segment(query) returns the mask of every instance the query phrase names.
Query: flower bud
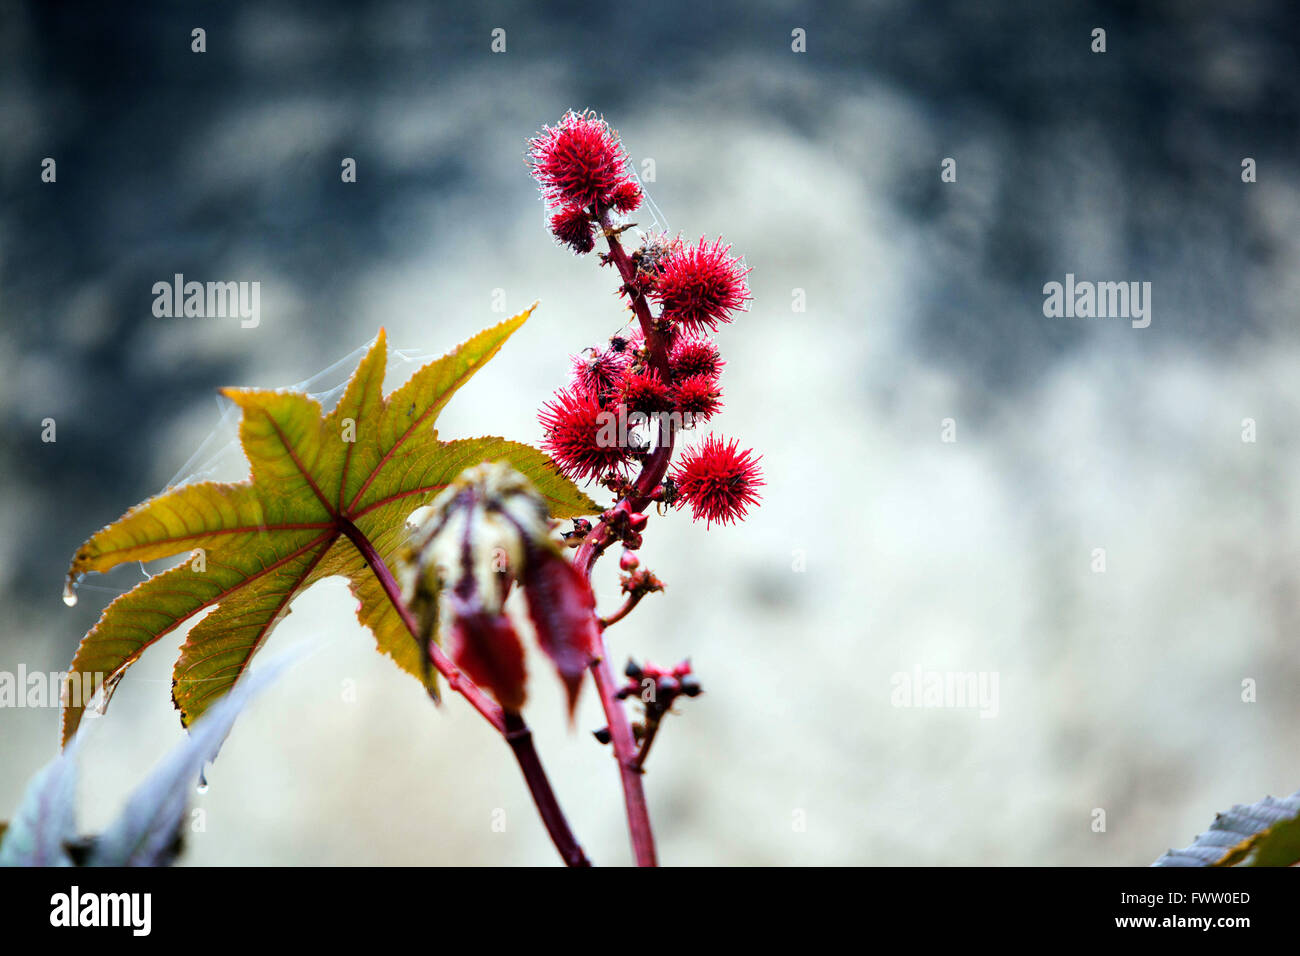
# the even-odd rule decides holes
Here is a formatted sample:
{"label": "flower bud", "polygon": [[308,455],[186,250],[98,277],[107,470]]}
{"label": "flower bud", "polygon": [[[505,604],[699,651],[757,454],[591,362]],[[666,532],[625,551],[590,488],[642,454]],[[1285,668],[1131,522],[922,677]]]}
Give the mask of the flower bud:
{"label": "flower bud", "polygon": [[568,690],[571,711],[595,642],[594,599],[585,578],[565,560],[550,536],[550,521],[544,501],[524,476],[503,462],[481,464],[465,470],[432,503],[429,514],[414,533],[398,569],[406,581],[405,598],[420,625],[425,641],[436,639],[440,597],[448,612],[451,657],[474,681],[488,688],[506,710],[516,710],[523,704],[525,675],[522,648],[503,606],[511,582],[521,583],[540,646],[555,664]]}

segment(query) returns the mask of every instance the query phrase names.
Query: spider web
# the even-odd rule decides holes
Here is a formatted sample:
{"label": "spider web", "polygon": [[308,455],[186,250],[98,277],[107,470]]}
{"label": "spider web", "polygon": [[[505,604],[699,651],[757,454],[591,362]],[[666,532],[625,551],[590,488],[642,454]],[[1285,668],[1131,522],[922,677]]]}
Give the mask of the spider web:
{"label": "spider web", "polygon": [[[637,213],[648,212],[651,220],[648,230],[637,227],[637,231],[643,238],[651,232],[669,235],[671,230],[666,218],[651,196],[649,191],[633,166],[632,173],[641,187],[642,195],[642,207]],[[642,214],[639,218],[646,218]]]}

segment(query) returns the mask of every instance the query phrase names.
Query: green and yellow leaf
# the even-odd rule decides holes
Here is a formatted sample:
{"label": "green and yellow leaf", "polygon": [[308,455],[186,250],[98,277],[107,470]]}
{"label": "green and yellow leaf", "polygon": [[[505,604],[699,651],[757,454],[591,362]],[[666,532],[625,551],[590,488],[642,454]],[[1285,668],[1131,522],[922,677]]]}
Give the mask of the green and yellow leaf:
{"label": "green and yellow leaf", "polygon": [[[240,440],[250,465],[250,479],[236,483],[202,482],[162,492],[92,536],[75,554],[68,580],[134,561],[149,561],[201,550],[193,559],[152,577],[112,602],[80,645],[69,671],[69,687],[103,688],[104,703],[125,670],[155,641],[201,612],[210,611],[189,633],[174,669],[173,698],[186,726],[231,688],[298,594],[326,576],[343,575],[358,600],[358,620],[373,632],[379,649],[416,677],[423,676],[419,648],[343,528],[352,522],[389,564],[406,539],[406,516],[431,500],[466,467],[485,461],[505,461],[532,480],[557,519],[593,513],[599,509],[536,448],[494,437],[441,442],[433,424],[455,391],[491,358],[531,314],[532,308],[474,337],[416,372],[407,383],[385,398],[382,390],[387,354],[383,330],[355,370],[337,406],[327,416],[317,401],[297,392],[237,389],[223,391],[241,408]],[[89,695],[70,694],[64,712],[63,737],[66,742],[78,727]]]}

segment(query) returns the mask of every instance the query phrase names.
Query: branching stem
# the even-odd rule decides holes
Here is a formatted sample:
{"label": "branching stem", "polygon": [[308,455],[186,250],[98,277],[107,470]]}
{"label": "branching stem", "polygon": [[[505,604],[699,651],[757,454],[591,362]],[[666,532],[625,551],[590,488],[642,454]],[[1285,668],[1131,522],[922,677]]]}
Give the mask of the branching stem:
{"label": "branching stem", "polygon": [[[637,866],[657,866],[657,858],[635,741],[623,704],[617,697],[618,686],[610,666],[601,627],[596,655],[590,666],[606,717],[612,745],[619,767],[632,846]],[[623,248],[616,232],[611,229],[608,212],[596,210],[609,249],[608,260],[616,266],[631,298],[631,304],[644,336],[650,365],[668,381],[668,339],[655,322],[645,297],[635,287],[636,267]],[[672,456],[674,436],[670,420],[660,416],[658,441],[653,452],[644,460],[641,471],[625,499],[635,513],[642,511],[651,503],[651,497],[665,475]],[[589,579],[595,562],[614,541],[616,537],[603,519],[587,535],[574,558],[574,565]]]}
{"label": "branching stem", "polygon": [[658,713],[651,716],[647,716],[646,725],[639,749],[635,758],[635,766],[644,773],[644,765],[653,742],[657,734],[663,715]]}
{"label": "branching stem", "polygon": [[626,617],[637,605],[648,592],[641,590],[637,590],[630,594],[618,611],[608,617],[599,619],[598,623],[602,630],[616,623]]}
{"label": "branching stem", "polygon": [[[505,711],[485,694],[473,681],[451,662],[436,644],[430,643],[429,652],[433,664],[452,689],[463,696],[507,742],[519,765],[538,811],[554,845],[567,866],[591,866],[573,834],[555,796],[535,748],[531,732],[519,713]],[[338,516],[339,528],[358,549],[414,639],[420,632],[419,627],[403,600],[396,580],[367,537],[349,519]]]}

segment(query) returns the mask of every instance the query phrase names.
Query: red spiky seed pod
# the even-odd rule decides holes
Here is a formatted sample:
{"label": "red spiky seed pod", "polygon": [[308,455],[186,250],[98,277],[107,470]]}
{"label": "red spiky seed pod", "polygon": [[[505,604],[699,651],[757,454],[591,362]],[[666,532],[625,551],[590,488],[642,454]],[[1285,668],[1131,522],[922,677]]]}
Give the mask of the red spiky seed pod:
{"label": "red spiky seed pod", "polygon": [[672,389],[662,379],[654,368],[638,372],[630,372],[623,380],[618,391],[618,401],[624,405],[629,412],[639,412],[649,415],[661,412],[671,411],[674,405]]}
{"label": "red spiky seed pod", "polygon": [[574,389],[560,389],[539,413],[539,420],[546,432],[543,447],[563,474],[574,480],[598,478],[612,473],[619,474],[631,456],[631,450],[617,443],[617,426],[611,423],[611,413],[603,409],[596,397]]}
{"label": "red spiky seed pod", "polygon": [[636,182],[629,181],[621,184],[610,194],[610,203],[614,209],[620,213],[625,214],[635,211],[642,203],[642,189]]}
{"label": "red spiky seed pod", "polygon": [[680,495],[680,503],[690,503],[694,520],[705,520],[709,528],[713,523],[726,524],[745,519],[749,506],[757,505],[761,499],[756,490],[765,484],[753,450],[740,451],[737,440],[726,441],[711,434],[699,445],[684,454],[672,476]]}
{"label": "red spiky seed pod", "polygon": [[609,208],[617,195],[625,203],[631,198],[626,187],[637,185],[630,172],[628,159],[616,132],[602,119],[591,113],[569,111],[555,127],[545,127],[529,144],[527,161],[548,202],[556,206],[568,205],[590,210],[593,206],[601,210]]}
{"label": "red spiky seed pod", "polygon": [[732,321],[735,312],[743,310],[750,297],[747,284],[748,270],[739,258],[729,255],[730,249],[720,238],[711,243],[702,238],[697,245],[675,243],[659,262],[650,295],[661,305],[663,318],[693,332],[714,331],[719,324]]}
{"label": "red spiky seed pod", "polygon": [[605,405],[627,373],[630,362],[630,354],[618,351],[611,349],[592,349],[581,355],[573,356],[572,379],[577,389],[595,397],[600,404]]}
{"label": "red spiky seed pod", "polygon": [[721,357],[717,346],[709,339],[702,336],[691,335],[678,337],[674,342],[670,353],[669,364],[670,373],[675,380],[681,380],[694,376],[706,376],[715,382],[720,375],[725,362]]}
{"label": "red spiky seed pod", "polygon": [[706,422],[722,408],[722,394],[715,378],[704,374],[696,374],[682,379],[674,388],[675,411],[682,414],[684,421],[689,414],[692,424]]}
{"label": "red spiky seed pod", "polygon": [[557,241],[573,250],[575,254],[582,255],[591,252],[595,245],[593,220],[579,207],[570,205],[563,207],[556,213],[550,217],[550,228]]}

